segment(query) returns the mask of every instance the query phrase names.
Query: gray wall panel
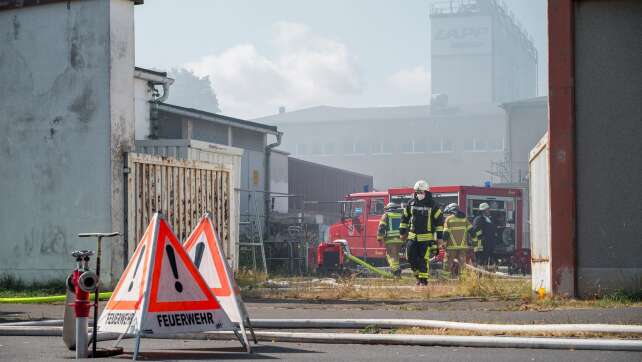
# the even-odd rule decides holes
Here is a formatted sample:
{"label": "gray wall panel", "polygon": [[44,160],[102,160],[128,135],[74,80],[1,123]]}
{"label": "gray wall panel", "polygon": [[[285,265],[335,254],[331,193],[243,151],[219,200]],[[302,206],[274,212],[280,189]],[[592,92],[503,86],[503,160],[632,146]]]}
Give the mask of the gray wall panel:
{"label": "gray wall panel", "polygon": [[640,188],[642,184],[642,110],[642,62],[639,57],[642,52],[642,2],[636,1],[583,1],[576,4],[575,23],[575,85],[577,153],[577,239],[578,291],[580,295],[589,295],[593,293],[621,288],[642,288],[642,208]]}

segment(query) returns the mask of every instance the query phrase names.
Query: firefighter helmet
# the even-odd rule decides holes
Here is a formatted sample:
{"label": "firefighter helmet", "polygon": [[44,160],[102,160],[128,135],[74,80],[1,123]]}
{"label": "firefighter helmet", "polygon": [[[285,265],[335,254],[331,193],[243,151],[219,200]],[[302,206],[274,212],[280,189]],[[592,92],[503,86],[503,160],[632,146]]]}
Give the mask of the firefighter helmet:
{"label": "firefighter helmet", "polygon": [[479,205],[479,209],[480,211],[484,211],[490,209],[490,208],[489,204],[484,202]]}
{"label": "firefighter helmet", "polygon": [[456,211],[459,211],[458,205],[455,203],[451,203],[446,206],[444,210],[444,213],[449,214],[454,214],[458,212]]}
{"label": "firefighter helmet", "polygon": [[427,181],[424,180],[420,180],[416,182],[414,186],[414,191],[416,192],[421,191],[425,192],[429,191],[430,187]]}

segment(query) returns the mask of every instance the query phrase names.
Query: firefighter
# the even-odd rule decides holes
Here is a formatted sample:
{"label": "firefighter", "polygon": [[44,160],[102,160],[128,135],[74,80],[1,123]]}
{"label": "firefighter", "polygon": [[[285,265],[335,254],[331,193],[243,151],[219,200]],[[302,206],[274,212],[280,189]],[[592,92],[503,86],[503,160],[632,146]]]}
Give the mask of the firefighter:
{"label": "firefighter", "polygon": [[446,244],[448,269],[452,277],[457,277],[459,273],[459,266],[466,262],[466,258],[469,249],[472,243],[471,235],[470,231],[472,227],[465,214],[461,211],[456,203],[450,203],[444,210],[444,214],[448,215],[445,220],[444,224],[443,237]]}
{"label": "firefighter", "polygon": [[406,252],[408,260],[417,280],[417,285],[423,286],[427,286],[428,270],[427,260],[429,257],[430,248],[436,245],[435,240],[435,232],[438,240],[442,240],[443,222],[443,215],[441,210],[429,191],[429,184],[424,180],[418,180],[414,186],[414,197],[403,210],[399,230],[401,240],[407,240]]}
{"label": "firefighter", "polygon": [[497,236],[497,229],[491,217],[489,204],[484,202],[479,205],[480,213],[474,218],[472,232],[477,241],[475,252],[476,263],[479,265],[485,265],[493,263],[493,250],[494,252]]}
{"label": "firefighter", "polygon": [[386,247],[386,257],[392,273],[395,277],[399,278],[401,275],[399,260],[399,256],[403,243],[399,236],[399,230],[396,226],[399,224],[401,217],[401,208],[399,204],[391,202],[386,205],[384,212],[379,223],[377,238],[380,242],[384,242]]}

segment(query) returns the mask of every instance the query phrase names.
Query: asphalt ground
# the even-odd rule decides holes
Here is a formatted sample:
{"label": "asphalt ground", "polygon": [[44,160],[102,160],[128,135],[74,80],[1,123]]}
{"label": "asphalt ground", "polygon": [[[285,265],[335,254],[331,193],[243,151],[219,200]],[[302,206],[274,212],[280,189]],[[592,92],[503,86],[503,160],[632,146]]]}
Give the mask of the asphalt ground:
{"label": "asphalt ground", "polygon": [[[141,360],[264,360],[268,359],[317,361],[404,361],[408,360],[491,361],[642,361],[642,353],[628,352],[551,350],[525,349],[398,346],[343,344],[339,345],[306,343],[260,342],[252,355],[245,354],[235,341],[208,341],[143,339],[141,343]],[[272,300],[251,301],[245,304],[252,318],[411,318],[477,322],[510,323],[611,323],[642,324],[642,307],[616,308],[558,309],[547,311],[518,310],[520,301],[484,301],[472,298],[433,300],[426,302],[373,302],[327,301],[311,302]],[[12,337],[0,336],[0,361],[65,361],[74,358],[74,352],[66,349],[60,337]],[[0,304],[0,322],[62,318],[63,304]],[[134,340],[129,339],[120,342],[126,353],[106,360],[131,360]],[[110,347],[114,342],[101,342],[99,346]]]}
{"label": "asphalt ground", "polygon": [[[251,318],[385,318],[430,319],[469,322],[504,323],[588,323],[642,324],[642,307],[595,308],[579,309],[559,309],[541,311],[527,310],[519,310],[520,301],[485,301],[473,298],[455,298],[453,299],[437,299],[426,302],[400,302],[328,301],[262,300],[246,301],[246,306]],[[0,323],[5,322],[46,319],[63,319],[63,304],[0,304]]]}
{"label": "asphalt ground", "polygon": [[[151,361],[235,360],[251,361],[274,360],[301,361],[473,361],[479,362],[522,361],[576,361],[580,362],[599,361],[642,361],[642,353],[633,352],[582,351],[488,348],[467,348],[375,345],[278,343],[263,342],[255,346],[253,354],[247,354],[238,347],[238,343],[231,341],[152,340],[142,339],[139,360]],[[0,361],[68,361],[74,358],[74,352],[66,349],[59,337],[0,337]],[[134,340],[122,340],[120,345],[126,350],[122,355],[100,360],[118,361],[131,360]],[[104,342],[99,345],[108,347],[113,345],[113,341],[108,343]]]}

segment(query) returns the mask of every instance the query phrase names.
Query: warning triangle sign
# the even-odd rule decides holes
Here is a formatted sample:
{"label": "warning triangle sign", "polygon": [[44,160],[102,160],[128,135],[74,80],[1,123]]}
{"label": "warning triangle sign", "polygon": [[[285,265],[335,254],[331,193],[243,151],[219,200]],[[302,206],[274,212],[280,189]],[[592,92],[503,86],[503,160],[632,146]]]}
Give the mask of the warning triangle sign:
{"label": "warning triangle sign", "polygon": [[227,263],[216,231],[208,213],[201,218],[197,226],[185,242],[183,246],[196,266],[221,305],[233,322],[241,324],[246,320],[248,316],[241,298],[239,289],[234,279],[232,271]]}
{"label": "warning triangle sign", "polygon": [[157,213],[153,217],[144,235],[100,317],[98,324],[99,331],[142,335],[147,334],[160,335],[178,333],[235,329],[229,318],[166,222]]}

